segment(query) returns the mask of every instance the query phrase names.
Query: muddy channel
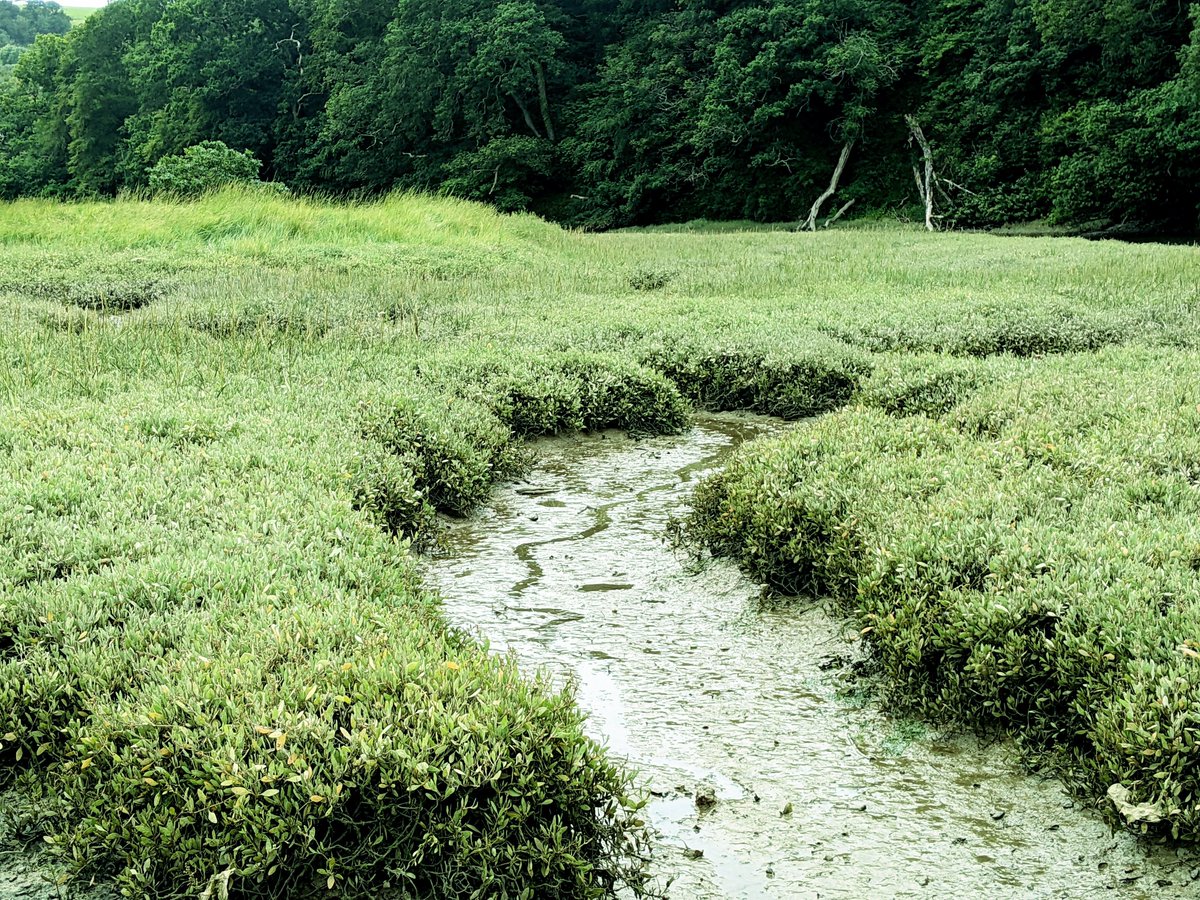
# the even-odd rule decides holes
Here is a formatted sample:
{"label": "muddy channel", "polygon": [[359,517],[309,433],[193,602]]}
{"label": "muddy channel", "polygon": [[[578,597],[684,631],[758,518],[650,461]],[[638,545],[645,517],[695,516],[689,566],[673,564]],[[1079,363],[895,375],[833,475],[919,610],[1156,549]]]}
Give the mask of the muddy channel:
{"label": "muddy channel", "polygon": [[655,871],[672,898],[1200,898],[1200,855],[1140,845],[1128,834],[1113,833],[1087,805],[1072,801],[1059,782],[1023,773],[1010,746],[928,728],[883,711],[852,673],[860,652],[852,634],[819,603],[771,601],[733,566],[719,561],[697,566],[663,541],[668,520],[683,513],[694,485],[740,443],[783,425],[756,417],[714,416],[681,437],[634,441],[620,434],[551,440],[537,445],[539,461],[526,479],[499,491],[486,510],[449,526],[445,556],[430,563],[427,577],[443,592],[448,621],[487,640],[495,652],[514,653],[526,669],[541,668],[575,684],[593,736],[628,763],[653,797],[648,816],[658,834]]}

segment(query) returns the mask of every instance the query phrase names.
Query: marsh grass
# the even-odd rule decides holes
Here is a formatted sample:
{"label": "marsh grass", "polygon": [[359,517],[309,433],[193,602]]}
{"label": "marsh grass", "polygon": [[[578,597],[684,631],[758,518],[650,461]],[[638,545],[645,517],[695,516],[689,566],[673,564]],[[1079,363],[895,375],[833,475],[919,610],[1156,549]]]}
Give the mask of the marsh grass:
{"label": "marsh grass", "polygon": [[[1178,650],[1196,638],[1195,582],[1200,550],[1192,516],[1200,470],[1190,431],[1197,327],[1196,250],[880,230],[873,232],[583,235],[451,200],[401,196],[350,206],[228,190],[193,202],[12,203],[0,215],[0,629],[0,784],[38,798],[43,836],[80,877],[113,878],[132,896],[195,895],[226,882],[238,896],[609,896],[622,885],[645,891],[645,833],[627,775],[586,738],[573,700],[446,628],[415,574],[412,550],[432,537],[437,512],[464,515],[528,461],[524,437],[611,426],[652,434],[685,428],[689,404],[799,415],[834,412],[780,442],[756,444],[698,497],[696,535],[781,586],[836,594],[868,627],[889,676],[933,713],[1000,720],[1068,758],[1098,786],[1122,777],[1142,799],[1162,800],[1179,835],[1196,836],[1196,660]],[[95,286],[145,303],[68,302]],[[630,276],[670,272],[649,286]]]}

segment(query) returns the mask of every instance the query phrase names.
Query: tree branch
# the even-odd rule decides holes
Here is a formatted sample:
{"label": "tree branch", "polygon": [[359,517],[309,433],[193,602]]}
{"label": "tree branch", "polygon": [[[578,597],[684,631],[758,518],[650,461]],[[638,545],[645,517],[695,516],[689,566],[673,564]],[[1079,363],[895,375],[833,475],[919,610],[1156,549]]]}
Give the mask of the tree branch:
{"label": "tree branch", "polygon": [[832,216],[827,219],[823,224],[823,228],[828,228],[853,206],[856,198],[851,198]]}
{"label": "tree branch", "polygon": [[541,138],[542,134],[538,129],[527,107],[515,93],[511,92],[508,95],[515,101],[523,115],[525,122],[529,128],[537,138]]}

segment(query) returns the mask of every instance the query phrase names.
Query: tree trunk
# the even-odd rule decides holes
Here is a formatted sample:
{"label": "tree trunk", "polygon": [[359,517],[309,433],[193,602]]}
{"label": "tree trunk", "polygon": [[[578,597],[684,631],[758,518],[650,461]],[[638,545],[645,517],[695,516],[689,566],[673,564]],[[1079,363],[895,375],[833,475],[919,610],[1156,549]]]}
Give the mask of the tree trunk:
{"label": "tree trunk", "polygon": [[546,81],[544,70],[541,64],[535,61],[533,65],[538,85],[540,108],[546,134],[552,143],[556,143],[556,137],[550,113]]}
{"label": "tree trunk", "polygon": [[934,200],[934,189],[937,183],[933,165],[933,159],[931,147],[915,117],[906,114],[905,120],[910,129],[910,146],[914,139],[922,151],[923,163],[923,176],[915,165],[913,169],[919,195],[925,206],[925,222],[927,230],[935,231]]}
{"label": "tree trunk", "polygon": [[836,193],[839,181],[845,167],[854,144],[854,140],[848,140],[842,149],[828,187],[817,199],[812,205],[809,215],[802,228],[811,231],[816,231],[816,221],[822,207],[826,201]]}
{"label": "tree trunk", "polygon": [[542,134],[538,129],[530,113],[528,108],[515,93],[510,92],[509,96],[515,101],[523,115],[525,121],[527,125],[536,137],[541,138]]}

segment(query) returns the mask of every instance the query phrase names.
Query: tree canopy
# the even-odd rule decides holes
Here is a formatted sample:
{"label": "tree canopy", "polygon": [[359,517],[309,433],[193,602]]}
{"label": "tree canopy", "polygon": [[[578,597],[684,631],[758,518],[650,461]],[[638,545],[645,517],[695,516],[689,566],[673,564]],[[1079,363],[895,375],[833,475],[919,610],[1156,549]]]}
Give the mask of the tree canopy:
{"label": "tree canopy", "polygon": [[702,217],[800,221],[839,165],[838,203],[911,215],[920,195],[914,182],[915,122],[927,139],[940,224],[976,226],[1043,218],[1065,223],[1133,221],[1194,230],[1200,197],[1200,3],[1171,0],[395,0],[388,4],[339,0],[117,0],[69,33],[55,4],[0,2],[0,39],[29,45],[0,84],[0,194],[101,195],[145,185],[155,163],[204,141],[219,141],[264,161],[264,175],[297,189],[349,195],[402,187],[442,191],[494,203],[502,209],[531,209],[576,226],[605,227]]}
{"label": "tree canopy", "polygon": [[21,5],[5,0],[0,0],[0,48],[9,46],[26,47],[32,44],[40,34],[65,34],[71,29],[71,23],[69,18],[57,3],[40,0],[29,0]]}

